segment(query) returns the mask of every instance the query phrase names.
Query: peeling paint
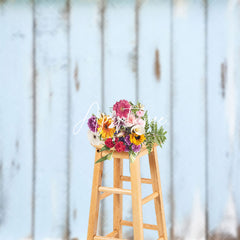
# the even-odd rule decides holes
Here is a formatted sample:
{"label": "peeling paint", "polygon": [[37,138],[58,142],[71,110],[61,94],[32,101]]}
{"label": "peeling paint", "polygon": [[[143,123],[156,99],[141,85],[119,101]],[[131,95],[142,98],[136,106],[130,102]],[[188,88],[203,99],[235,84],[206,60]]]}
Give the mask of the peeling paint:
{"label": "peeling paint", "polygon": [[228,234],[222,233],[212,233],[211,235],[210,233],[209,240],[236,240],[236,237],[232,236]]}
{"label": "peeling paint", "polygon": [[237,232],[237,239],[240,239],[240,225],[238,225]]}
{"label": "peeling paint", "polygon": [[155,56],[154,69],[155,75],[157,80],[160,81],[161,77],[161,67],[160,62],[159,51],[157,48],[155,51]]}
{"label": "peeling paint", "polygon": [[227,64],[225,60],[221,65],[221,82],[222,96],[224,99],[225,95],[226,79],[227,73]]}
{"label": "peeling paint", "polygon": [[137,57],[135,49],[134,52],[133,50],[130,54],[129,52],[129,60],[132,72],[136,73],[137,69]]}
{"label": "peeling paint", "polygon": [[78,92],[80,86],[79,77],[79,71],[77,63],[75,67],[74,73],[75,87]]}
{"label": "peeling paint", "polygon": [[19,141],[17,139],[15,143],[16,152],[20,151],[19,150]]}
{"label": "peeling paint", "polygon": [[63,17],[63,19],[67,20],[69,18],[70,10],[70,2],[71,1],[67,0],[64,8],[63,8],[61,13]]}
{"label": "peeling paint", "polygon": [[74,209],[73,214],[73,219],[76,220],[77,216],[77,209]]}
{"label": "peeling paint", "polygon": [[6,3],[7,0],[0,0],[0,4],[2,4]]}

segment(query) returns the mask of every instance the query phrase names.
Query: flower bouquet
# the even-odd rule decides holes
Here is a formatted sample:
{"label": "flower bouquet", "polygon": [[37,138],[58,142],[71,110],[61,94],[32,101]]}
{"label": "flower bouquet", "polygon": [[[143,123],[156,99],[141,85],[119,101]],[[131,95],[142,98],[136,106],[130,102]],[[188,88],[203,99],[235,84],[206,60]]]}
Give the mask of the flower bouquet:
{"label": "flower bouquet", "polygon": [[141,150],[142,146],[145,145],[149,153],[152,151],[153,146],[156,142],[161,148],[166,139],[166,132],[163,128],[163,126],[158,127],[158,122],[154,120],[149,120],[147,111],[144,110],[144,106],[140,103],[134,104],[126,100],[120,100],[114,104],[112,110],[112,115],[107,115],[101,112],[100,116],[92,115],[88,120],[88,128],[89,126],[88,137],[91,144],[95,146],[102,145],[100,152],[106,150],[110,151],[110,153],[99,159],[96,163],[109,159],[110,160],[114,151],[121,152],[128,152],[130,161],[133,162]]}

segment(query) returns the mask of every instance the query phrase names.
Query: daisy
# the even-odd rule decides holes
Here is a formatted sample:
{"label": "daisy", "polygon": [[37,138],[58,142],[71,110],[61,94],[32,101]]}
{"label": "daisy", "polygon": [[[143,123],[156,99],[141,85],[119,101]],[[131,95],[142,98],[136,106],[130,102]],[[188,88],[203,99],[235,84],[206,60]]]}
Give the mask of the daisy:
{"label": "daisy", "polygon": [[103,139],[108,138],[112,138],[114,134],[115,130],[116,131],[115,127],[112,127],[113,120],[109,116],[103,115],[97,120],[99,121],[97,121],[99,128],[98,126],[98,130],[100,134]]}
{"label": "daisy", "polygon": [[88,130],[88,138],[91,144],[94,145],[99,145],[103,144],[103,141],[100,140],[100,134],[98,132],[94,132],[90,130]]}

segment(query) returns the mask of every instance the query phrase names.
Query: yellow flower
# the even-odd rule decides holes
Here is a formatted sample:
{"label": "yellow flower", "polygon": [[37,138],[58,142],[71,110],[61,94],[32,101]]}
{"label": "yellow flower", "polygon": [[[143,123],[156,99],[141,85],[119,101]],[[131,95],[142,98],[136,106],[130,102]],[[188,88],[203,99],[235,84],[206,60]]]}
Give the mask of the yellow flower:
{"label": "yellow flower", "polygon": [[136,133],[132,133],[131,135],[130,133],[130,142],[136,145],[139,145],[144,142],[146,138],[145,137],[142,133],[142,135],[137,135]]}
{"label": "yellow flower", "polygon": [[112,125],[113,120],[109,116],[103,115],[98,119],[98,126],[99,124],[98,131],[100,132],[101,136],[103,139],[108,138],[112,138],[113,136],[115,131],[115,127],[111,128],[108,126]]}

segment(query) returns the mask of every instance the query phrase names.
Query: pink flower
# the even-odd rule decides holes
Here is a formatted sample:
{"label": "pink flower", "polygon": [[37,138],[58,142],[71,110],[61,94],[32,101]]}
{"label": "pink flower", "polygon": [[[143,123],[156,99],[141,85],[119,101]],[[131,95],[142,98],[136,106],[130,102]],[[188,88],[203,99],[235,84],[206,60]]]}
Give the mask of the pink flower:
{"label": "pink flower", "polygon": [[137,118],[136,120],[136,124],[140,125],[141,126],[145,126],[145,120],[141,119],[142,118]]}
{"label": "pink flower", "polygon": [[131,127],[132,125],[136,124],[136,118],[134,114],[130,113],[127,118],[125,122],[125,124],[127,127]]}
{"label": "pink flower", "polygon": [[127,117],[130,111],[131,106],[129,102],[126,100],[120,100],[120,101],[115,103],[113,107],[113,109],[116,113],[116,115],[122,118],[125,117],[123,118],[127,118]]}
{"label": "pink flower", "polygon": [[139,117],[143,117],[144,115],[144,111],[140,110],[136,112],[137,116]]}

